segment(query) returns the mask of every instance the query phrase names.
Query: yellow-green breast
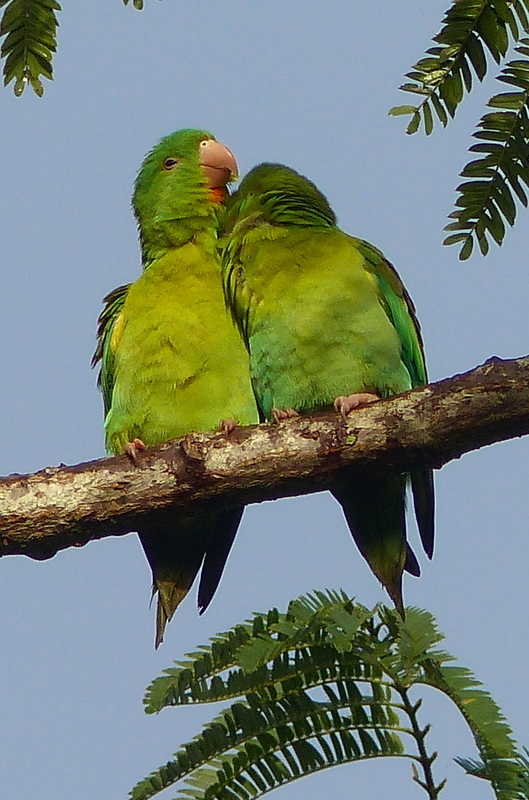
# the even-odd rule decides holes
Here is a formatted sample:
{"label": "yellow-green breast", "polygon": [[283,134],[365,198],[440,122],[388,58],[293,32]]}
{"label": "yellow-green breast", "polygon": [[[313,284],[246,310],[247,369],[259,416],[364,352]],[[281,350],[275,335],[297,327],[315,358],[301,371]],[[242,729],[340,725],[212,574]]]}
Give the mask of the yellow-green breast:
{"label": "yellow-green breast", "polygon": [[252,295],[249,328],[252,378],[263,412],[269,417],[272,408],[292,407],[302,412],[331,404],[338,395],[370,390],[384,397],[411,388],[410,375],[402,360],[402,343],[381,302],[373,275],[366,270],[363,256],[351,243],[351,238],[336,229],[323,230],[301,229],[271,229],[267,233],[261,228],[247,234],[243,256],[245,279]]}
{"label": "yellow-green breast", "polygon": [[223,418],[234,418],[242,425],[258,422],[258,415],[250,383],[247,352],[225,307],[217,260],[199,245],[189,243],[162,256],[151,264],[129,290],[121,313],[115,324],[111,345],[114,355],[114,385],[111,408],[105,422],[107,448],[114,453],[122,453],[125,443],[139,437],[147,447],[178,437],[192,430],[215,430]]}

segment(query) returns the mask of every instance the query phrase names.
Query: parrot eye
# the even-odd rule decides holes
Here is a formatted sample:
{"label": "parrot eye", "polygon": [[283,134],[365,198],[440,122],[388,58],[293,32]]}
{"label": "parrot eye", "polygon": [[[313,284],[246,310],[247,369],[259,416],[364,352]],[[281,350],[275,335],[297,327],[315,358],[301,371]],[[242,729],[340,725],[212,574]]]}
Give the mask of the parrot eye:
{"label": "parrot eye", "polygon": [[179,163],[179,161],[173,158],[166,158],[163,164],[164,169],[169,171],[170,170],[174,169]]}

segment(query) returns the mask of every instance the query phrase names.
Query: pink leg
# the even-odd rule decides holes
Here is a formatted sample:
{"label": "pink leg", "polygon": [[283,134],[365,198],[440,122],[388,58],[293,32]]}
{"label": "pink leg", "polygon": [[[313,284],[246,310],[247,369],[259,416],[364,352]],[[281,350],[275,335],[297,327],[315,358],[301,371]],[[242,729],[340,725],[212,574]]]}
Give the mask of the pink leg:
{"label": "pink leg", "polygon": [[219,431],[227,436],[235,430],[237,426],[237,421],[231,417],[226,419],[222,419],[219,425]]}
{"label": "pink leg", "polygon": [[291,408],[282,409],[272,408],[272,418],[274,422],[278,423],[284,420],[294,418],[299,416],[299,413],[295,409]]}
{"label": "pink leg", "polygon": [[124,453],[130,458],[132,462],[136,465],[138,464],[138,452],[146,450],[146,446],[142,440],[136,437],[132,442],[127,442],[124,447]]}
{"label": "pink leg", "polygon": [[377,395],[365,392],[367,393],[357,393],[346,396],[340,396],[335,399],[334,404],[335,410],[345,418],[351,410],[364,406],[377,401],[380,399]]}

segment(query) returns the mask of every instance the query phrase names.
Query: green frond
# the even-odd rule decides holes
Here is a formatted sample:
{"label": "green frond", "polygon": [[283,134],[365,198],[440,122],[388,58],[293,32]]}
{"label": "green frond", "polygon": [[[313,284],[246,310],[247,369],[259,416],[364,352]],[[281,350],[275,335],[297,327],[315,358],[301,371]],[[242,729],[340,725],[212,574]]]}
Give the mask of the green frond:
{"label": "green frond", "polygon": [[453,221],[444,228],[452,233],[445,239],[444,244],[462,244],[459,256],[463,261],[470,256],[476,241],[483,256],[488,253],[491,239],[499,245],[503,242],[507,225],[513,226],[517,213],[517,202],[527,208],[528,203],[527,190],[529,177],[529,39],[523,39],[515,51],[524,57],[509,62],[498,77],[499,81],[513,87],[514,91],[498,94],[491,98],[487,105],[495,110],[484,115],[478,125],[478,129],[472,136],[480,141],[469,148],[471,152],[479,154],[478,158],[468,163],[461,173],[461,177],[468,179],[457,187],[459,195],[455,202],[456,208],[449,216]]}
{"label": "green frond", "polygon": [[[433,615],[424,610],[409,606],[406,610],[406,619],[402,620],[400,615],[380,613],[391,634],[394,644],[392,648],[391,673],[402,684],[408,686],[417,681],[421,682],[424,671],[424,665],[429,663],[433,660],[439,664],[449,662],[455,659],[447,652],[435,648],[444,638],[443,634],[439,631]],[[386,667],[390,668],[387,660]]]}
{"label": "green frond", "polygon": [[[213,638],[209,647],[198,652],[189,654],[186,660],[177,662],[149,685],[144,701],[146,713],[158,713],[163,707],[198,702],[213,702],[235,698],[262,685],[274,682],[276,691],[289,692],[292,684],[306,688],[324,684],[335,672],[334,662],[341,653],[353,651],[352,641],[361,624],[370,618],[373,613],[344,596],[329,592],[315,594],[292,602],[286,614],[281,614],[274,608],[266,614],[255,614],[253,619]],[[340,666],[357,679],[371,674],[373,667],[365,664],[355,653]],[[315,662],[314,649],[317,645],[319,661]]]}
{"label": "green frond", "polygon": [[[144,0],[133,0],[132,4],[135,9],[138,10],[142,10],[144,5]],[[124,5],[128,5],[129,1],[130,0],[123,0]]]}
{"label": "green frond", "polygon": [[454,759],[468,774],[488,781],[492,784],[495,790],[496,797],[502,800],[529,800],[529,764],[525,758],[520,757],[516,760],[509,760],[495,759],[486,763],[480,760],[458,758]]}
{"label": "green frond", "polygon": [[404,756],[401,734],[411,732],[402,726],[389,694],[360,693],[354,682],[346,682],[325,702],[317,701],[304,691],[294,692],[277,700],[255,694],[248,695],[245,702],[235,703],[219,715],[196,737],[177,752],[172,760],[138,784],[131,792],[131,800],[144,800],[183,779],[197,791],[182,790],[190,797],[222,797],[226,791],[240,792],[240,786],[246,786],[252,795],[263,793],[299,777],[339,764],[380,756]]}
{"label": "green frond", "polygon": [[490,58],[499,65],[511,44],[516,44],[528,29],[529,0],[454,0],[444,18],[440,32],[433,39],[435,45],[427,50],[427,55],[418,61],[406,76],[411,80],[398,88],[419,98],[420,102],[416,105],[397,106],[389,111],[393,115],[412,115],[406,133],[415,133],[423,125],[426,135],[432,134],[435,118],[445,127],[454,115],[465,94],[471,92],[474,76],[481,82],[487,73]]}
{"label": "green frond", "polygon": [[[498,800],[523,800],[524,795],[519,793],[520,759],[510,728],[499,708],[491,696],[466,667],[440,664],[433,659],[425,665],[424,677],[417,683],[424,683],[433,687],[447,695],[457,707],[466,721],[475,739],[482,761],[478,762],[462,759],[456,759],[468,772],[490,781]],[[477,771],[471,772],[470,765],[481,764],[483,768],[479,776]]]}
{"label": "green frond", "polygon": [[520,755],[518,760],[519,770],[518,776],[519,790],[524,800],[529,800],[529,761],[527,757],[529,753],[528,749],[524,747],[523,750],[525,754]]}
{"label": "green frond", "polygon": [[231,697],[239,696],[244,693],[246,686],[245,675],[239,670],[232,670],[227,681],[219,674],[237,665],[235,654],[241,645],[247,642],[252,636],[252,623],[247,621],[227,632],[218,634],[210,640],[210,645],[200,652],[188,654],[186,660],[176,662],[174,667],[164,670],[164,674],[154,680],[148,688],[144,700],[145,710],[148,714],[157,713],[167,706],[180,705],[195,702],[213,702]]}
{"label": "green frond", "polygon": [[459,709],[473,733],[479,749],[487,756],[502,758],[513,758],[517,756],[516,746],[512,737],[512,731],[496,703],[467,667],[441,664],[431,660],[426,666],[424,678],[418,681],[434,687],[446,694]]}
{"label": "green frond", "polygon": [[[176,752],[172,759],[138,784],[131,792],[131,800],[144,800],[181,781],[185,781],[178,797],[206,798],[254,798],[299,777],[339,764],[384,756],[408,757],[424,768],[425,778],[416,780],[436,798],[444,783],[434,784],[431,772],[432,756],[428,756],[424,744],[429,727],[420,728],[416,714],[421,702],[413,704],[407,695],[411,686],[429,685],[443,692],[459,708],[474,735],[487,776],[500,800],[519,800],[524,796],[511,793],[520,773],[520,762],[510,730],[494,701],[465,667],[448,665],[454,658],[437,647],[443,638],[431,613],[408,607],[405,622],[394,611],[380,605],[369,611],[342,592],[316,592],[291,602],[285,614],[273,608],[218,636],[156,679],[149,687],[145,701],[148,714],[166,706],[229,699],[234,701],[203,728],[202,732]],[[407,752],[404,741],[417,744],[418,756]]]}
{"label": "green frond", "polygon": [[58,24],[57,13],[62,8],[56,0],[0,0],[0,8],[5,7],[0,26],[0,36],[4,37],[0,51],[0,56],[5,59],[3,71],[5,86],[14,80],[14,91],[17,96],[21,95],[28,83],[38,96],[42,96],[44,89],[40,76],[52,80],[53,76],[52,61],[53,55],[56,51],[56,31]]}

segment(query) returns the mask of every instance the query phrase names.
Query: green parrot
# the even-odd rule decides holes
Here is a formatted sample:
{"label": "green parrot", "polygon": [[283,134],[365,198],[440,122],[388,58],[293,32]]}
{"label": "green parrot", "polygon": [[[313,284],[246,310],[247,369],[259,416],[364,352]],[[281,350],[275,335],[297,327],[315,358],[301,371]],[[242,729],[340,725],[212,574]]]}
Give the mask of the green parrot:
{"label": "green parrot", "polygon": [[[249,425],[260,420],[250,382],[248,354],[224,302],[217,245],[218,218],[228,194],[226,186],[237,174],[237,165],[231,152],[206,131],[183,129],[164,138],[147,154],[136,179],[132,204],[139,228],[143,273],[134,283],[120,287],[107,296],[99,319],[98,344],[92,363],[102,362],[99,381],[104,400],[106,449],[112,454],[126,453],[135,461],[139,450],[182,436],[191,431],[215,431],[221,426],[227,432],[236,424]],[[143,526],[138,533],[153,575],[153,592],[158,594],[155,647],[162,642],[165,628],[202,567],[197,603],[201,613],[208,607],[219,582],[243,512],[243,506],[197,515],[176,512],[157,526]]]}
{"label": "green parrot", "polygon": [[[264,163],[250,171],[229,203],[222,242],[223,280],[226,298],[249,351],[251,379],[262,419],[277,420],[333,407],[346,416],[352,409],[427,383],[423,344],[414,306],[395,269],[375,247],[340,230],[328,201],[312,182],[284,165]],[[394,472],[356,471],[345,484],[337,482],[331,490],[340,503],[358,548],[403,616],[402,580],[403,570],[419,576],[419,565],[406,537],[405,502],[407,482],[411,480],[417,521],[424,549],[431,559],[434,540],[434,504],[432,470],[420,468],[408,476]]]}

